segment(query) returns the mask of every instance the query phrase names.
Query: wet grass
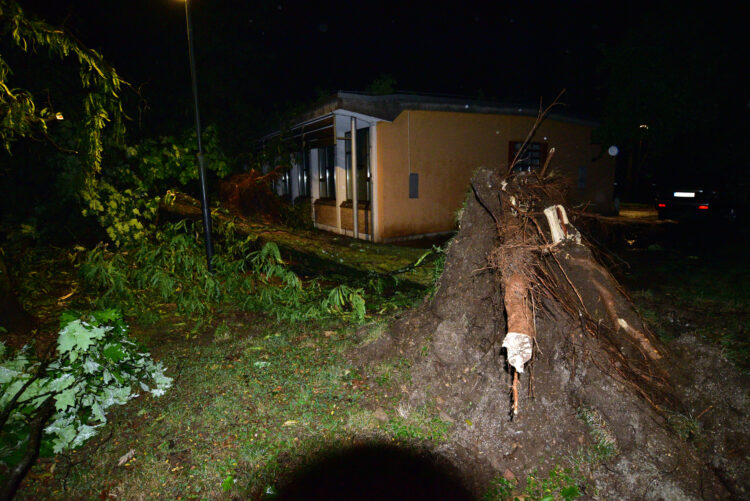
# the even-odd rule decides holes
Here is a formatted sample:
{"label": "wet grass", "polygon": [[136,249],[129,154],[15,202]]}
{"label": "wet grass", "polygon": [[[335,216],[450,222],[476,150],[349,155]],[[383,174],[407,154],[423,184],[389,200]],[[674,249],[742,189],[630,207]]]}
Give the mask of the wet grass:
{"label": "wet grass", "polygon": [[[85,499],[113,497],[131,499],[262,499],[271,496],[293,469],[321,452],[363,443],[382,442],[419,447],[450,440],[452,428],[431,407],[410,407],[401,396],[411,379],[407,360],[391,360],[361,371],[350,365],[343,354],[355,344],[376,340],[393,313],[419,301],[432,270],[427,267],[418,272],[425,277],[384,284],[382,294],[370,293],[368,303],[372,323],[368,331],[357,334],[354,327],[341,321],[319,321],[297,324],[277,322],[261,314],[242,312],[227,304],[220,314],[207,319],[178,317],[169,305],[153,304],[155,323],[130,318],[131,333],[144,343],[175,379],[174,387],[162,398],[143,396],[116,410],[100,435],[72,454],[40,459],[27,479],[18,499]],[[723,259],[662,245],[627,249],[621,253],[632,265],[621,277],[655,330],[667,340],[691,331],[726,347],[727,353],[740,367],[748,367],[748,264],[731,252]],[[287,253],[296,269],[314,275],[334,273],[336,278],[355,285],[368,282],[370,268],[389,271],[415,261],[424,250],[378,246],[311,232],[309,237],[283,232]],[[86,309],[94,301],[78,290],[74,250],[56,249],[27,254],[25,270],[37,271],[27,277],[22,296],[26,306],[53,326],[60,310],[70,308]],[[558,475],[539,487],[539,492],[575,493],[569,476]],[[497,500],[519,486],[498,484]],[[132,457],[118,464],[132,450]],[[278,231],[266,228],[267,236]]]}
{"label": "wet grass", "polygon": [[750,263],[745,256],[749,237],[732,227],[703,228],[696,233],[686,231],[691,227],[674,226],[671,233],[661,235],[661,240],[638,242],[628,248],[620,249],[619,253],[630,265],[629,269],[620,269],[619,277],[631,293],[636,305],[656,334],[668,342],[684,334],[692,333],[711,343],[720,345],[729,359],[742,370],[750,370]]}
{"label": "wet grass", "polygon": [[[76,452],[40,459],[25,481],[17,499],[89,499],[114,497],[132,499],[261,499],[270,497],[280,483],[296,467],[326,451],[363,443],[386,443],[419,448],[449,438],[450,424],[440,420],[434,408],[412,408],[402,402],[402,386],[410,380],[408,364],[398,361],[363,373],[350,365],[343,353],[361,341],[354,326],[341,320],[318,320],[301,324],[278,322],[263,314],[244,312],[225,305],[208,319],[175,314],[174,305],[156,303],[149,319],[128,318],[131,334],[144,344],[175,380],[174,386],[161,399],[145,395],[114,411],[101,433]],[[45,319],[51,332],[62,309],[91,309],[95,299],[78,290],[75,251],[41,249],[31,254],[16,268],[29,276],[22,294],[25,306]],[[416,302],[428,291],[416,282],[400,280],[383,284],[383,294],[369,293],[368,306],[378,328],[382,329],[391,314]],[[360,253],[357,243],[351,247],[332,242],[346,249],[336,256],[352,254],[371,262],[388,254],[388,267],[406,265],[425,251],[418,249],[395,248],[396,252]],[[318,274],[335,268],[347,283],[358,285],[372,278],[355,263],[345,267],[332,261],[319,268],[321,257],[311,256]],[[61,300],[71,289],[77,292]]]}
{"label": "wet grass", "polygon": [[[281,226],[264,223],[253,223],[249,221],[245,223],[251,227],[255,236],[263,240],[275,242],[290,261],[293,269],[303,275],[317,275],[330,274],[353,278],[372,273],[387,273],[405,266],[416,261],[427,250],[403,245],[376,244],[366,241],[349,238],[322,231],[298,229],[293,230]],[[429,266],[418,268],[402,275],[402,279],[424,286],[431,284],[431,270]]]}
{"label": "wet grass", "polygon": [[[412,409],[402,402],[398,384],[408,380],[408,367],[377,368],[370,374],[362,374],[347,363],[342,353],[354,344],[353,329],[341,324],[299,326],[273,322],[249,315],[233,324],[224,322],[220,340],[192,337],[179,331],[163,332],[159,326],[130,326],[168,368],[176,383],[163,398],[141,397],[115,413],[101,436],[68,456],[43,459],[29,476],[19,499],[80,499],[113,496],[130,498],[195,499],[240,497],[261,498],[273,490],[289,471],[323,450],[344,447],[366,440],[412,445],[445,440],[449,434],[449,424],[440,420],[431,408]],[[132,449],[132,457],[120,466],[117,462]]]}

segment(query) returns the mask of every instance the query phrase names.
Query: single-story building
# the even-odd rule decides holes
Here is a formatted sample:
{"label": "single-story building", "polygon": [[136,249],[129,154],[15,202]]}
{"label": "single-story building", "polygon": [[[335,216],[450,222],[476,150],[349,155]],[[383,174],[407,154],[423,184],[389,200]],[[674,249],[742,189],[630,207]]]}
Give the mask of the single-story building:
{"label": "single-story building", "polygon": [[[430,236],[453,231],[456,223],[456,213],[463,203],[473,171],[480,166],[507,168],[525,140],[536,119],[538,108],[501,105],[462,99],[407,94],[377,95],[340,92],[296,119],[285,133],[277,132],[262,139],[264,143],[281,136],[293,154],[291,167],[277,183],[278,193],[300,203],[310,203],[315,226],[321,229],[378,242],[385,242]],[[517,168],[532,169],[541,167],[553,147],[555,152],[550,168],[570,178],[569,202],[587,204],[590,211],[607,212],[613,209],[614,159],[592,142],[592,132],[598,124],[594,121],[552,111],[541,124],[521,155]]]}

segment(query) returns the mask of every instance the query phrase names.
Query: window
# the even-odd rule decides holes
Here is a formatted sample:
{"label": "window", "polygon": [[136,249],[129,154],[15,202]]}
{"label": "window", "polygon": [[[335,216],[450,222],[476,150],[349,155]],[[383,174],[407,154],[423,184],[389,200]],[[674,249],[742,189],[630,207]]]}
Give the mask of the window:
{"label": "window", "polygon": [[418,192],[419,194],[419,178],[418,173],[409,173],[409,199],[415,199],[419,197]]}
{"label": "window", "polygon": [[328,147],[318,148],[318,166],[320,189],[320,198],[336,198],[335,185],[335,174],[334,157],[335,153],[334,146],[326,146]]}
{"label": "window", "polygon": [[298,197],[310,197],[310,151],[307,150],[302,152],[297,153],[296,156],[295,162],[298,167]]}
{"label": "window", "polygon": [[286,169],[281,175],[279,181],[280,189],[279,194],[283,197],[291,197],[291,169]]}
{"label": "window", "polygon": [[515,172],[529,172],[535,169],[539,169],[543,166],[547,156],[547,144],[536,142],[527,143],[525,147],[522,151],[523,141],[516,141],[509,144],[509,163],[513,162],[520,150],[514,169]]}
{"label": "window", "polygon": [[[370,163],[369,128],[357,129],[356,144],[357,150],[356,154],[357,168],[357,195],[358,201],[370,201],[370,195],[371,172]],[[346,172],[347,194],[347,200],[352,200],[352,179],[351,156],[351,131],[345,134],[346,140],[345,144],[346,158]]]}

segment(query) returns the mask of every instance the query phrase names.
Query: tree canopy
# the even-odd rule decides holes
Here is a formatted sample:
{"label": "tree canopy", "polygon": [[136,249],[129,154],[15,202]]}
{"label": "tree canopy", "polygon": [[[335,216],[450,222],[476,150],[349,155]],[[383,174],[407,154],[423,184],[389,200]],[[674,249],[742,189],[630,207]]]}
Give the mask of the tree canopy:
{"label": "tree canopy", "polygon": [[[50,58],[61,60],[73,59],[78,66],[80,78],[80,85],[84,92],[82,107],[83,124],[87,133],[81,151],[90,179],[101,170],[104,128],[110,123],[116,137],[122,137],[124,132],[122,103],[119,94],[125,83],[99,53],[86,47],[71,34],[61,28],[55,28],[42,21],[26,15],[17,2],[10,0],[0,0],[0,37],[10,42],[9,46],[26,53],[36,53],[41,50],[46,50]],[[10,152],[12,143],[21,138],[43,138],[52,141],[48,133],[48,122],[64,117],[60,111],[62,105],[55,103],[41,104],[44,98],[24,88],[16,87],[12,79],[14,72],[0,53],[0,139],[4,148]]]}

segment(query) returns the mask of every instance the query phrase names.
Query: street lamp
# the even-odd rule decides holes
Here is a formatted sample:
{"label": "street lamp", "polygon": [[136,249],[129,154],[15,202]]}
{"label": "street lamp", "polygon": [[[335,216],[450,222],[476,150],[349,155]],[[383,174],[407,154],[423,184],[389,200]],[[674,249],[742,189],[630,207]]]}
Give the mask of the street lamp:
{"label": "street lamp", "polygon": [[213,270],[212,260],[213,254],[213,245],[211,233],[211,221],[208,203],[206,176],[202,146],[201,129],[200,122],[196,73],[193,44],[193,32],[189,5],[191,0],[185,0],[185,6],[188,44],[190,65],[194,102],[198,152],[199,175],[199,179],[201,187],[201,202],[205,245],[208,269],[212,274]]}

